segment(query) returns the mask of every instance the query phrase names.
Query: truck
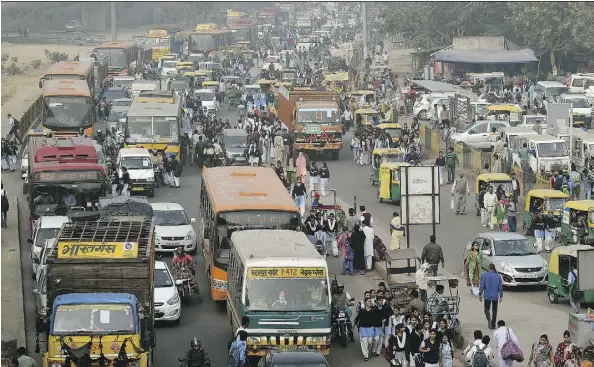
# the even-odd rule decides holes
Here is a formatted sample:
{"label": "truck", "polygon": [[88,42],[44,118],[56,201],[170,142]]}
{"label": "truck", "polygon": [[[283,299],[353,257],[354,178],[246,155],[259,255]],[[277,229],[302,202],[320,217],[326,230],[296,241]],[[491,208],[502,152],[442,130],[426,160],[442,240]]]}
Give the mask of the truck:
{"label": "truck", "polygon": [[329,154],[333,160],[337,160],[342,147],[343,127],[340,121],[339,94],[334,91],[322,91],[305,87],[294,87],[290,92],[284,88],[279,88],[279,117],[282,122],[294,136],[294,143],[292,148],[294,152],[301,151],[306,151]]}
{"label": "truck", "polygon": [[[127,361],[126,366],[152,367],[156,341],[154,323],[154,305],[155,239],[152,218],[148,216],[126,216],[127,209],[139,203],[117,202],[115,215],[103,216],[96,221],[77,221],[63,225],[46,259],[46,295],[49,318],[46,330],[40,330],[39,321],[37,332],[47,331],[46,348],[43,357],[43,366],[70,365],[71,362],[78,366],[116,366],[116,361]],[[100,207],[106,206],[100,202]]]}

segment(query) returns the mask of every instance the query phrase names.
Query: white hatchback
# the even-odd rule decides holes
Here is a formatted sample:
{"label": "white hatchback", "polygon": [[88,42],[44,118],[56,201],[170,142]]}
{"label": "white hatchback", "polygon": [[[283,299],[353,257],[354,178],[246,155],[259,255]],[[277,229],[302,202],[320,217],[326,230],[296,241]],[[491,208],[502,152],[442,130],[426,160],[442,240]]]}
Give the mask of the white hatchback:
{"label": "white hatchback", "polygon": [[154,291],[155,321],[166,321],[179,323],[181,312],[181,303],[177,288],[174,279],[170,270],[166,263],[162,261],[155,261]]}
{"label": "white hatchback", "polygon": [[173,252],[178,246],[183,246],[186,252],[196,253],[196,233],[191,224],[197,222],[195,218],[188,219],[185,210],[180,204],[174,203],[151,203],[153,210],[153,216],[155,225],[156,247],[156,252]]}
{"label": "white hatchback", "polygon": [[44,249],[46,240],[53,238],[56,238],[63,224],[71,222],[69,218],[65,216],[41,216],[35,223],[33,229],[33,238],[28,240],[28,242],[31,246],[31,254],[33,277],[35,277],[38,268],[38,264],[41,259],[41,254]]}

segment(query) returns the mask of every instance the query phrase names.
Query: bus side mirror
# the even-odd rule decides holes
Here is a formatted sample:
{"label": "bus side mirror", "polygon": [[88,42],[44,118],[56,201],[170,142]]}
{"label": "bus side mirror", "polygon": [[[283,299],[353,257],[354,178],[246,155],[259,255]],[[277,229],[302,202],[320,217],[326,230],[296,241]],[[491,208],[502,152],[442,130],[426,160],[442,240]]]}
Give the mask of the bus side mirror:
{"label": "bus side mirror", "polygon": [[43,79],[40,79],[39,82],[39,88],[43,88]]}

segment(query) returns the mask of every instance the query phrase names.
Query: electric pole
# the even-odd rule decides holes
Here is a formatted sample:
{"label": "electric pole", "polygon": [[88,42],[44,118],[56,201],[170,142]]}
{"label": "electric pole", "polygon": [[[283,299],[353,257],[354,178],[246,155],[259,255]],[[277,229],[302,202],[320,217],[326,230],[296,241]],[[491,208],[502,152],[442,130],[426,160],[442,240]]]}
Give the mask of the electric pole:
{"label": "electric pole", "polygon": [[363,29],[362,33],[363,43],[363,53],[364,59],[367,59],[368,55],[368,42],[367,15],[367,7],[366,2],[362,2],[362,19]]}
{"label": "electric pole", "polygon": [[111,10],[111,25],[112,41],[117,41],[117,29],[116,20],[117,22],[116,15],[116,2],[112,1],[110,4]]}

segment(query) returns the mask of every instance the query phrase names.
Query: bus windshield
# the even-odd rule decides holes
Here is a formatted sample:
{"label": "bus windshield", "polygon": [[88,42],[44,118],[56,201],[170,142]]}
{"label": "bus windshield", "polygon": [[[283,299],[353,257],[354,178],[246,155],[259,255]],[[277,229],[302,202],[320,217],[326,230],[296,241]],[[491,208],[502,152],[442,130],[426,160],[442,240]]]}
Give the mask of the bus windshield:
{"label": "bus windshield", "polygon": [[216,49],[215,45],[214,36],[207,34],[190,34],[190,41],[188,46],[190,51],[196,52]]}
{"label": "bus windshield", "polygon": [[117,48],[99,48],[95,51],[101,55],[107,56],[108,60],[108,68],[119,68],[124,69],[128,67],[127,62],[126,55],[127,51],[125,49]]}
{"label": "bus windshield", "polygon": [[241,211],[227,212],[219,214],[217,218],[217,224],[221,226],[238,227],[241,229],[274,229],[295,230],[300,224],[299,213],[295,212],[265,211],[254,211]]}
{"label": "bus windshield", "polygon": [[246,310],[251,311],[325,311],[329,309],[328,288],[327,282],[325,278],[248,278],[245,293],[245,302]]}
{"label": "bus windshield", "polygon": [[91,109],[92,105],[90,97],[46,97],[44,100],[44,112],[43,125],[51,129],[54,128],[78,128],[88,126],[90,123]]}
{"label": "bus windshield", "polygon": [[152,117],[148,116],[144,117],[132,117],[128,116],[128,142],[133,144],[138,143],[158,142],[177,143],[179,139],[179,134],[177,118],[175,117]]}

